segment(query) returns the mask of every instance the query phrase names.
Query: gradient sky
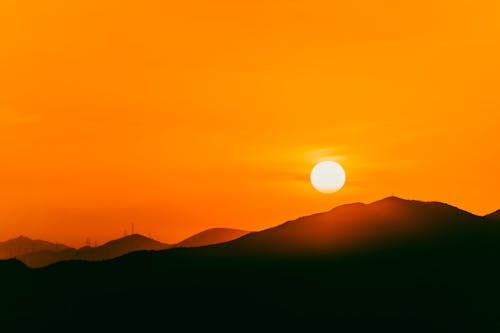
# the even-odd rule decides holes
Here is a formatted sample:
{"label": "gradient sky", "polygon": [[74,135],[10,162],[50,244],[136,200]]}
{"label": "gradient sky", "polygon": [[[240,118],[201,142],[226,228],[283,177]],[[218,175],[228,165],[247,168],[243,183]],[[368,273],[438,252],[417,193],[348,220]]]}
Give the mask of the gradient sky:
{"label": "gradient sky", "polygon": [[[80,247],[88,236],[99,243],[121,236],[135,222],[136,231],[172,243],[208,227],[220,226],[257,230],[275,225],[285,220],[355,201],[373,201],[392,194],[408,198],[444,201],[480,215],[500,208],[500,2],[493,0],[401,0],[205,1],[48,0],[40,1],[2,0],[0,10],[0,241],[23,234]],[[347,184],[339,193],[328,195],[317,193],[308,182],[309,171],[317,161],[335,159],[347,170]]]}

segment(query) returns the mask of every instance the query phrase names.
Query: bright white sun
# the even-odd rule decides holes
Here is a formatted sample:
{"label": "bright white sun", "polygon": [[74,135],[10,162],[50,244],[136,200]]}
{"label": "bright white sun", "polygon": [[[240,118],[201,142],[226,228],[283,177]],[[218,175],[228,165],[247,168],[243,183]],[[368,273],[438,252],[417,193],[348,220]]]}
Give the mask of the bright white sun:
{"label": "bright white sun", "polygon": [[313,187],[318,191],[324,193],[333,193],[338,191],[344,186],[346,178],[345,171],[339,163],[331,161],[324,161],[315,165],[311,172],[310,176],[310,180]]}

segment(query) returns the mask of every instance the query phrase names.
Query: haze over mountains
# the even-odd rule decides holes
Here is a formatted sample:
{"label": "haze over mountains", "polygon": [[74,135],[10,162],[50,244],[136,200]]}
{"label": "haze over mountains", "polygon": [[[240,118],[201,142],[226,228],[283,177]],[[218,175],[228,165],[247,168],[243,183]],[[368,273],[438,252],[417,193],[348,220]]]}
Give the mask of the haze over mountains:
{"label": "haze over mountains", "polygon": [[118,257],[131,252],[146,250],[163,250],[171,247],[171,245],[162,243],[138,234],[132,234],[116,240],[113,240],[97,247],[93,247],[87,246],[79,249],[67,248],[61,251],[52,251],[48,250],[28,253],[16,258],[31,267],[39,267],[46,266],[53,263],[65,260],[82,260],[93,261],[106,260]]}
{"label": "haze over mountains", "polygon": [[100,246],[94,247],[87,246],[77,249],[60,244],[54,244],[49,242],[37,240],[32,240],[26,237],[21,237],[0,243],[1,259],[16,258],[30,267],[43,267],[60,261],[71,260],[99,261],[115,258],[131,252],[149,250],[163,250],[174,247],[188,247],[208,245],[225,242],[232,240],[248,233],[247,231],[225,228],[214,228],[203,231],[188,238],[176,244],[166,244],[144,236],[139,234],[134,234],[110,241]]}
{"label": "haze over mountains", "polygon": [[5,259],[17,257],[22,256],[28,253],[36,252],[41,251],[51,251],[55,252],[64,250],[70,248],[62,244],[57,244],[41,240],[33,240],[23,236],[21,236],[14,239],[8,240],[4,242],[0,242],[0,259]]}
{"label": "haze over mountains", "polygon": [[129,235],[96,247],[71,248],[61,244],[53,244],[48,242],[21,237],[0,243],[0,259],[17,258],[30,267],[43,267],[59,261],[74,260],[99,261],[115,258],[131,252],[147,250],[164,250],[175,247],[197,247],[225,243],[218,248],[229,249],[234,253],[311,253],[353,250],[389,242],[399,242],[416,239],[420,236],[429,237],[445,232],[454,234],[468,232],[485,222],[500,221],[500,210],[483,217],[475,215],[443,203],[405,200],[397,197],[390,197],[368,204],[356,203],[339,206],[329,211],[302,217],[262,231],[250,233],[242,230],[225,228],[214,228],[203,231],[175,244],[166,244],[138,234]]}
{"label": "haze over mountains", "polygon": [[368,204],[356,203],[339,206],[329,211],[302,217],[262,231],[250,233],[242,230],[225,228],[214,228],[203,231],[175,244],[166,244],[138,234],[131,235],[109,242],[97,247],[85,247],[76,249],[60,244],[53,244],[48,242],[21,237],[0,243],[0,259],[17,258],[30,267],[42,267],[64,260],[79,260],[96,261],[112,259],[131,252],[147,250],[164,250],[175,247],[198,247],[224,243],[220,248],[231,248],[232,253],[310,253],[353,250],[389,242],[401,242],[417,238],[421,235],[428,237],[444,232],[453,233],[468,232],[486,221],[500,221],[500,210],[483,217],[477,216],[452,206],[442,203],[405,200],[397,197],[390,197]]}

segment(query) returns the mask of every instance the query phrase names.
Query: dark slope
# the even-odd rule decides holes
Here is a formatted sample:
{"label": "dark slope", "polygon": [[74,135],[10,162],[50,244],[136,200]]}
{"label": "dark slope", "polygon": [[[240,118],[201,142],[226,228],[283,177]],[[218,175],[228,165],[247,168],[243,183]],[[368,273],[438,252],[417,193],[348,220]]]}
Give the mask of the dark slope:
{"label": "dark slope", "polygon": [[443,232],[458,234],[471,231],[484,222],[483,218],[474,215],[449,205],[437,202],[427,202],[406,200],[395,197],[391,197],[369,204],[356,203],[340,206],[326,212],[300,218],[260,232],[251,233],[235,241],[224,245],[233,251],[273,253],[329,252],[336,251],[355,250],[389,242],[402,242],[414,239],[421,241],[426,238],[433,237]]}
{"label": "dark slope", "polygon": [[237,229],[223,228],[212,228],[194,235],[182,241],[175,245],[175,247],[196,247],[228,242],[250,233],[247,231]]}
{"label": "dark slope", "polygon": [[492,213],[485,216],[485,219],[492,221],[496,221],[500,222],[500,209]]}
{"label": "dark slope", "polygon": [[4,278],[8,275],[16,275],[20,273],[23,273],[28,271],[28,269],[25,264],[24,264],[20,261],[16,259],[9,259],[5,260],[0,260],[0,275]]}
{"label": "dark slope", "polygon": [[[194,248],[176,248],[164,251],[144,251],[132,253],[106,262],[63,262],[37,270],[22,270],[14,274],[20,277],[13,284],[0,286],[2,325],[32,325],[39,331],[45,329],[68,331],[75,330],[110,329],[114,331],[146,331],[158,329],[192,331],[308,331],[353,332],[393,331],[402,332],[498,331],[500,327],[500,282],[500,237],[480,218],[444,204],[403,201],[392,198],[367,205],[357,204],[340,207],[331,211],[290,222],[273,229],[252,234],[225,244]],[[264,252],[267,241],[254,242],[259,235],[281,240],[287,249],[300,240],[296,233],[319,225],[330,231],[333,215],[336,221],[343,211],[360,214],[353,222],[386,225],[387,221],[405,223],[403,227],[394,227],[392,223],[385,229],[391,237],[407,236],[410,230],[417,231],[411,242],[390,242],[383,247],[364,247],[363,251],[345,252],[339,256],[335,250],[318,253],[304,251],[301,255],[283,250],[278,256],[274,247]],[[304,249],[312,237],[306,232],[299,248]],[[249,244],[258,248],[249,256]],[[293,241],[285,239],[291,233]],[[275,229],[281,234],[277,239]]]}

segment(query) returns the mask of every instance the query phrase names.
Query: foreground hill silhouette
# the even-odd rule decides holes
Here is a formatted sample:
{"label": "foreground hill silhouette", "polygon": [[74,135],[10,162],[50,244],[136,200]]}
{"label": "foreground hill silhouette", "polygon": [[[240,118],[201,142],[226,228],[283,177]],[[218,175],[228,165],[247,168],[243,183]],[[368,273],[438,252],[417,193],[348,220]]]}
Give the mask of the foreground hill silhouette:
{"label": "foreground hill silhouette", "polygon": [[[175,248],[162,251],[139,251],[105,262],[68,261],[33,270],[16,261],[0,262],[0,271],[2,275],[0,313],[4,327],[12,324],[19,327],[70,331],[76,327],[83,330],[104,329],[131,331],[135,330],[172,329],[214,331],[324,331],[353,332],[391,331],[405,332],[498,331],[500,327],[500,282],[500,235],[491,219],[474,215],[445,204],[388,198],[368,205],[360,204],[341,206],[333,210],[288,222],[275,228],[249,234],[228,243],[192,248]],[[342,237],[333,232],[337,224]],[[369,230],[359,236],[353,232]],[[352,221],[352,231],[345,223]]]}
{"label": "foreground hill silhouette", "polygon": [[499,221],[500,223],[500,209],[492,213],[485,216],[486,219],[494,221]]}

